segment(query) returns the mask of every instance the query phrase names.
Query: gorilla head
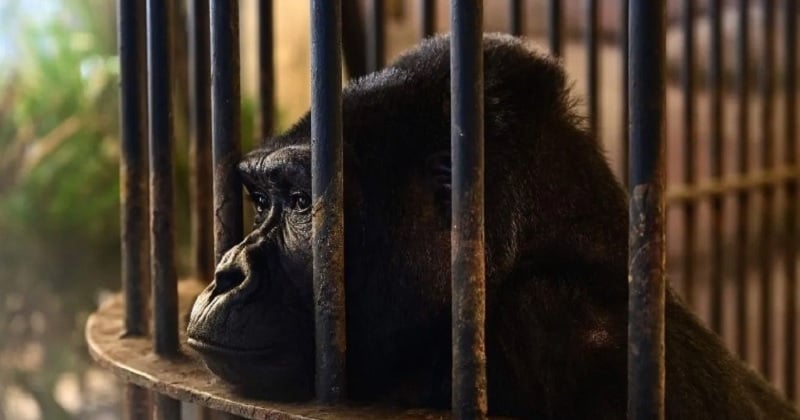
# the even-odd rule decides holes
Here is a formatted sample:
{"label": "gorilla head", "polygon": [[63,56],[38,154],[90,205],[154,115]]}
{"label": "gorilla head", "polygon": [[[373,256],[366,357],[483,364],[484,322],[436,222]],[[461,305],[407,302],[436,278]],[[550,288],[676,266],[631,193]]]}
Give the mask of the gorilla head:
{"label": "gorilla head", "polygon": [[[586,134],[569,98],[563,72],[555,61],[534,53],[510,36],[488,35],[484,38],[485,104],[485,195],[487,295],[487,367],[490,413],[543,418],[624,417],[626,396],[627,214],[625,194],[616,182],[594,140]],[[343,92],[343,104],[348,394],[352,399],[444,408],[450,403],[450,112],[449,37],[438,37],[403,55],[392,66],[351,83]],[[287,132],[270,140],[245,157],[238,168],[257,214],[252,232],[224,256],[210,285],[196,300],[188,328],[189,341],[216,374],[249,393],[271,399],[305,399],[313,397],[314,347],[311,234],[310,123],[307,115]],[[781,410],[788,410],[775,393],[730,356],[715,337],[706,330],[670,295],[668,305],[668,394],[668,411],[673,417],[730,406],[731,413],[753,413],[763,401],[753,403],[737,385],[742,376]],[[704,375],[694,375],[692,363],[702,363]],[[730,403],[733,394],[743,403]]]}

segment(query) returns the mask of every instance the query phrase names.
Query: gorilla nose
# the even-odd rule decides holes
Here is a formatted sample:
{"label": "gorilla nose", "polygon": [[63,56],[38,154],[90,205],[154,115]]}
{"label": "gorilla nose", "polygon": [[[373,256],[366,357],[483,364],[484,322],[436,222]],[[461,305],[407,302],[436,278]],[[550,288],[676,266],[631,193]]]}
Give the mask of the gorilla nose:
{"label": "gorilla nose", "polygon": [[246,276],[243,270],[237,266],[229,266],[216,271],[215,276],[215,295],[220,295],[228,292],[243,282]]}

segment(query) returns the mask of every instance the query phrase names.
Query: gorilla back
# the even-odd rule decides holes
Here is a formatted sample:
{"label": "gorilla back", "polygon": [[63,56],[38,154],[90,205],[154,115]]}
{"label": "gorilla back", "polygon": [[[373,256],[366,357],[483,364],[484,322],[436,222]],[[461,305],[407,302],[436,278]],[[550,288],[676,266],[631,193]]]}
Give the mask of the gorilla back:
{"label": "gorilla back", "polygon": [[[555,61],[530,51],[519,41],[505,35],[487,35],[484,39],[485,91],[485,192],[487,295],[487,370],[490,414],[529,418],[626,418],[627,254],[627,197],[613,176],[594,140],[587,135],[568,95],[564,73]],[[348,393],[354,400],[444,408],[450,403],[450,131],[449,37],[438,37],[401,56],[392,66],[351,83],[343,93]],[[271,399],[299,400],[313,398],[313,330],[309,122],[308,115],[285,133],[269,140],[242,160],[240,170],[257,216],[252,232],[224,256],[209,287],[199,296],[191,313],[188,336],[211,370],[248,393]],[[728,351],[670,292],[666,307],[667,417],[673,419],[799,418],[793,407]]]}

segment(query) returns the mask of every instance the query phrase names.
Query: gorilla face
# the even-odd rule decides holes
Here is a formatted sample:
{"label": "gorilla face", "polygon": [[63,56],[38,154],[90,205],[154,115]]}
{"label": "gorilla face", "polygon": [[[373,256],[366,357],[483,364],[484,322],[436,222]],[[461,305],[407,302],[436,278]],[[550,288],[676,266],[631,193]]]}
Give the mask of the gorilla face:
{"label": "gorilla face", "polygon": [[214,280],[198,298],[192,310],[189,327],[189,344],[202,354],[209,368],[222,378],[247,390],[258,390],[280,398],[302,398],[310,395],[313,383],[313,324],[310,297],[312,281],[310,151],[307,146],[290,146],[274,150],[259,150],[240,163],[239,171],[255,210],[255,222],[252,232],[238,245],[225,254],[217,268]]}

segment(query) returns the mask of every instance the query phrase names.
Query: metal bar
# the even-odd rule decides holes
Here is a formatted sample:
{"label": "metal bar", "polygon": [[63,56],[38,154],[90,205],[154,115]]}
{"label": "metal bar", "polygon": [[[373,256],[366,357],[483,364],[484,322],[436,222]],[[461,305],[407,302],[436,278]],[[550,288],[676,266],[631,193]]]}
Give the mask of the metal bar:
{"label": "metal bar", "polygon": [[171,5],[167,2],[148,0],[147,5],[148,56],[149,138],[151,237],[151,263],[152,293],[154,312],[154,351],[160,355],[173,355],[178,353],[177,279],[174,257],[173,155],[173,133],[170,95],[171,91],[170,71],[171,61],[169,53],[170,38],[168,22]]}
{"label": "metal bar", "polygon": [[258,46],[259,68],[259,85],[258,96],[260,103],[260,138],[265,139],[272,135],[274,131],[275,96],[274,87],[274,69],[273,46],[274,42],[273,35],[273,0],[262,0],[257,4],[258,12]]}
{"label": "metal bar", "polygon": [[134,0],[120,0],[118,6],[118,45],[120,56],[120,114],[121,118],[120,147],[121,232],[122,282],[125,295],[125,336],[141,336],[147,332],[147,316],[146,311],[147,289],[149,285],[148,209],[147,114],[147,101],[146,80],[141,76],[146,74],[146,50],[144,32],[146,18],[143,4]]}
{"label": "metal bar", "polygon": [[211,109],[213,154],[214,234],[215,261],[219,261],[226,251],[238,243],[243,235],[242,206],[242,190],[236,166],[240,158],[241,127],[240,122],[241,114],[239,43],[239,0],[210,0],[211,64]]}
{"label": "metal bar", "polygon": [[345,65],[347,69],[348,77],[352,79],[360,77],[367,74],[368,70],[366,51],[366,39],[365,32],[358,0],[342,0],[341,5],[342,20],[343,24],[342,27],[343,31],[342,35],[343,41],[342,45]]}
{"label": "metal bar", "polygon": [[485,335],[485,248],[484,225],[484,162],[483,55],[482,32],[483,6],[482,1],[452,0],[451,5],[451,47],[450,51],[451,95],[452,212],[451,251],[452,275],[452,408],[455,419],[484,419],[487,414]]}
{"label": "metal bar", "polygon": [[341,73],[342,10],[340,3],[327,0],[311,0],[312,31],[311,38],[311,68],[312,94],[311,117],[312,173],[312,189],[313,213],[312,218],[316,353],[316,393],[319,400],[326,403],[338,402],[344,398],[346,390],[346,358],[344,264],[343,168]]}
{"label": "metal bar", "polygon": [[[785,339],[786,345],[784,365],[786,374],[784,387],[787,395],[794,401],[798,397],[796,380],[797,370],[796,326],[797,302],[796,296],[797,290],[797,267],[798,237],[798,181],[796,177],[787,180],[786,187],[786,203],[784,217],[786,225],[785,240],[785,255],[784,266],[786,273],[786,281],[785,304],[786,310]],[[797,21],[798,9],[796,0],[784,0],[785,61],[784,76],[785,74],[784,99],[785,114],[784,121],[785,147],[784,152],[785,157],[784,162],[786,166],[791,167],[797,165],[797,138],[795,116],[797,116],[797,82],[796,78],[797,60]]]}
{"label": "metal bar", "polygon": [[154,401],[153,408],[153,420],[177,420],[181,419],[181,405],[179,400],[157,393],[154,393],[153,400]]}
{"label": "metal bar", "polygon": [[629,116],[629,92],[628,88],[629,74],[629,53],[628,49],[629,43],[629,35],[627,29],[629,24],[628,20],[629,8],[629,0],[621,0],[620,15],[620,20],[619,41],[621,53],[622,88],[621,101],[621,151],[622,153],[620,177],[623,183],[627,185],[629,178],[629,151],[628,146],[630,117]]}
{"label": "metal bar", "polygon": [[[722,63],[722,15],[721,0],[711,0],[709,12],[711,20],[711,37],[710,48],[711,60],[709,69],[710,103],[711,107],[710,114],[710,159],[709,166],[712,179],[721,179],[723,166],[722,161],[724,155],[722,125],[723,112],[722,93],[723,84]],[[722,234],[723,218],[725,217],[722,196],[710,196],[711,209],[710,234],[711,259],[710,282],[711,327],[717,334],[721,332],[722,312],[723,240]]]}
{"label": "metal bar", "polygon": [[[763,202],[760,223],[759,268],[761,287],[761,315],[760,334],[761,356],[759,366],[766,379],[772,379],[773,340],[772,327],[773,289],[772,270],[773,252],[772,219],[774,211],[774,205],[773,201],[775,188],[770,184],[765,184],[762,189],[762,196]],[[762,170],[770,170],[773,166],[773,126],[774,122],[773,103],[773,94],[774,50],[775,34],[774,27],[775,21],[773,0],[764,0],[763,51],[764,55],[761,61],[760,87],[762,98],[762,109],[760,130],[762,138],[763,151],[761,157]]]}
{"label": "metal bar", "polygon": [[548,32],[549,48],[552,55],[557,56],[562,56],[562,33],[561,0],[549,0],[548,15]]}
{"label": "metal bar", "polygon": [[189,56],[190,131],[189,158],[190,172],[192,259],[194,276],[204,282],[210,282],[213,277],[214,269],[212,202],[212,190],[210,104],[210,79],[209,24],[208,0],[190,0],[188,25],[189,35]]}
{"label": "metal bar", "polygon": [[[684,158],[683,181],[686,185],[694,185],[696,176],[695,171],[695,82],[694,78],[695,64],[694,39],[694,19],[695,15],[694,0],[683,0],[683,7],[682,23],[684,33],[683,40],[682,82],[683,94],[683,154]],[[689,200],[684,202],[682,207],[683,217],[683,254],[684,262],[682,266],[683,288],[685,300],[691,309],[695,303],[694,290],[695,248],[696,210],[696,203]]]}
{"label": "metal bar", "polygon": [[515,36],[522,36],[524,31],[523,26],[524,22],[523,17],[523,0],[510,0],[509,7],[509,30],[511,34]]}
{"label": "metal bar", "polygon": [[432,36],[436,31],[436,0],[420,0],[420,37],[423,39]]}
{"label": "metal bar", "polygon": [[145,420],[151,418],[151,408],[149,402],[149,396],[150,392],[144,388],[129,383],[124,386],[124,399],[122,416],[124,420]]}
{"label": "metal bar", "polygon": [[385,10],[383,0],[371,0],[368,2],[367,15],[367,66],[368,72],[374,72],[380,70],[384,65],[384,44],[385,40],[384,23]]}
{"label": "metal bar", "polygon": [[[749,67],[748,57],[749,41],[749,29],[748,20],[749,0],[738,0],[738,24],[736,76],[738,103],[737,128],[738,136],[736,172],[742,176],[746,176],[749,170],[749,159],[750,155],[749,144]],[[737,334],[736,349],[742,359],[747,360],[747,325],[749,314],[747,302],[748,241],[748,227],[750,199],[750,191],[746,189],[741,189],[736,196],[737,217],[736,222],[736,246],[734,262],[736,266],[736,326]]]}
{"label": "metal bar", "polygon": [[665,283],[664,190],[665,128],[665,0],[633,1],[630,6],[630,94],[631,135],[630,142],[631,168],[630,190],[629,277],[628,376],[628,419],[664,419],[665,344],[664,339]]}
{"label": "metal bar", "polygon": [[598,0],[586,0],[586,18],[585,45],[587,52],[587,94],[588,120],[589,130],[593,138],[599,141],[598,134],[599,111],[598,80],[599,61],[598,52],[598,35],[599,13]]}

